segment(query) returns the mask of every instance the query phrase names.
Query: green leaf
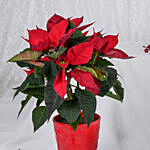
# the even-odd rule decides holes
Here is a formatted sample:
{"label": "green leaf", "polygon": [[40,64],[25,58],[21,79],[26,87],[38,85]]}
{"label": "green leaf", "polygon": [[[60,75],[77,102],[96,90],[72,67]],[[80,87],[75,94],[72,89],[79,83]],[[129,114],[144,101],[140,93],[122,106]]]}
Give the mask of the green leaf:
{"label": "green leaf", "polygon": [[47,114],[46,107],[44,106],[39,106],[41,107],[37,107],[33,110],[32,115],[32,119],[34,127],[34,132],[38,129],[46,122],[47,118]]}
{"label": "green leaf", "polygon": [[21,85],[19,88],[20,91],[24,91],[29,88],[36,88],[45,87],[44,82],[44,77],[42,75],[37,77],[36,78],[33,72],[32,74],[28,75],[25,80]]}
{"label": "green leaf", "polygon": [[28,95],[34,96],[36,98],[44,99],[44,86],[45,88],[44,81],[44,77],[42,75],[37,77],[36,79],[34,74],[31,74],[25,78],[27,79],[22,83],[20,87],[14,88],[17,90],[14,96],[14,99],[16,95],[20,92],[21,92]]}
{"label": "green leaf", "polygon": [[69,23],[68,28],[70,29],[71,28],[72,29],[76,27],[74,23],[69,19],[68,21]]}
{"label": "green leaf", "polygon": [[110,89],[110,88],[107,81],[105,80],[106,81],[101,81],[100,84],[101,88],[100,86],[100,93],[98,95],[102,97],[106,95]]}
{"label": "green leaf", "polygon": [[41,69],[41,73],[45,75],[46,76],[48,80],[55,80],[57,74],[57,70],[56,65],[51,59],[49,62],[45,62],[45,64],[43,68]]}
{"label": "green leaf", "polygon": [[83,36],[81,31],[77,28],[74,33],[73,33],[71,37],[72,39],[76,39],[82,37]]}
{"label": "green leaf", "polygon": [[[72,34],[71,38],[74,39],[78,38],[83,36],[81,31],[77,28],[73,34]],[[74,28],[76,27],[74,23],[69,19],[69,28],[73,29]]]}
{"label": "green leaf", "polygon": [[53,53],[49,55],[48,54],[49,58],[56,59],[61,55],[68,49],[66,48],[64,48],[60,46],[57,52]]}
{"label": "green leaf", "polygon": [[113,64],[106,59],[98,59],[100,60],[96,60],[95,65],[96,66],[100,69],[104,67],[113,66],[115,66]]}
{"label": "green leaf", "polygon": [[47,109],[48,120],[49,120],[53,112],[61,106],[64,100],[57,94],[53,88],[53,86],[51,82],[49,81],[45,89],[44,94],[44,98]]}
{"label": "green leaf", "polygon": [[120,98],[121,101],[123,101],[124,95],[124,90],[121,85],[121,82],[118,80],[117,80],[113,87],[115,92]]}
{"label": "green leaf", "polygon": [[80,107],[79,103],[77,99],[72,99],[74,100],[64,101],[64,103],[57,109],[59,114],[61,115],[61,117],[66,119],[69,124],[70,124],[76,121],[80,113]]}
{"label": "green leaf", "polygon": [[83,37],[73,38],[74,39],[71,38],[68,40],[67,41],[69,48],[84,42],[87,42],[89,38],[90,37],[81,36]]}
{"label": "green leaf", "polygon": [[19,94],[20,90],[17,88],[15,93],[13,97],[13,101],[18,94]]}
{"label": "green leaf", "polygon": [[115,69],[111,68],[105,68],[105,70],[107,73],[107,79],[104,81],[99,82],[101,83],[101,87],[100,92],[98,95],[103,97],[104,96],[106,95],[112,86],[113,86],[117,79],[117,71]]}
{"label": "green leaf", "polygon": [[114,85],[113,88],[115,92],[115,94],[111,92],[111,91],[107,93],[107,97],[108,96],[115,99],[120,101],[123,102],[124,94],[124,89],[123,89],[119,80],[117,80]]}
{"label": "green leaf", "polygon": [[19,67],[23,67],[34,68],[35,66],[34,65],[29,63],[26,61],[19,61],[17,62],[16,62]]}
{"label": "green leaf", "polygon": [[79,115],[78,119],[70,125],[73,127],[74,132],[75,132],[79,123],[80,123],[81,115]]}
{"label": "green leaf", "polygon": [[80,106],[80,107],[83,111],[84,116],[88,127],[89,127],[91,122],[94,121],[94,116],[96,108],[96,99],[94,94],[89,91],[78,89],[80,88],[76,88],[75,91],[75,95],[77,98],[79,102]]}
{"label": "green leaf", "polygon": [[33,96],[27,95],[26,99],[21,102],[21,108],[18,114],[18,115],[17,119],[19,117],[24,108],[27,104],[31,98]]}
{"label": "green leaf", "polygon": [[42,88],[29,88],[23,91],[21,91],[22,93],[27,94],[39,99],[44,100],[44,87],[40,87]]}
{"label": "green leaf", "polygon": [[[37,100],[36,107],[40,106],[40,105],[44,100],[44,96],[42,97],[40,99],[40,96]],[[44,92],[43,91],[43,93],[44,93]]]}
{"label": "green leaf", "polygon": [[21,52],[13,57],[9,60],[7,61],[10,62],[14,62],[23,61],[36,60],[40,57],[38,56],[41,56],[42,52],[38,51],[33,51],[30,49],[26,49],[22,52]]}
{"label": "green leaf", "polygon": [[49,61],[43,69],[42,71],[47,77],[48,82],[46,88],[45,86],[44,94],[44,98],[47,109],[48,120],[49,120],[53,112],[60,107],[63,102],[63,100],[55,91],[53,87],[53,83],[55,79],[57,74],[57,70],[56,65],[53,61]]}

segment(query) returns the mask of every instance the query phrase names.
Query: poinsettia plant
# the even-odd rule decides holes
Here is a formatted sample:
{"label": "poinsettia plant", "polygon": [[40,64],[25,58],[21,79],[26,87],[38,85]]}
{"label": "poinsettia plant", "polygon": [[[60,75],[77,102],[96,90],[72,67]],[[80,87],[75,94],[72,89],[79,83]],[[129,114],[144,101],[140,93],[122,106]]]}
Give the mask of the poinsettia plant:
{"label": "poinsettia plant", "polygon": [[[94,115],[96,108],[96,95],[103,97],[104,96],[108,96],[113,98],[122,102],[123,100],[124,91],[118,78],[117,71],[109,60],[111,58],[127,59],[131,58],[123,51],[115,48],[118,42],[118,35],[104,35],[100,32],[95,32],[93,29],[93,34],[87,36],[88,31],[83,31],[87,28],[93,24],[93,23],[81,26],[80,24],[83,22],[83,17],[79,18],[64,18],[56,14],[47,21],[47,30],[44,30],[37,27],[32,30],[28,30],[29,37],[28,39],[22,38],[29,43],[30,47],[22,51],[10,59],[9,62],[14,62],[21,68],[26,68],[25,72],[27,73],[26,79],[23,82],[19,87],[15,88],[16,92],[14,97],[20,92],[25,94],[26,98],[21,103],[21,108],[18,114],[19,115],[32,97],[37,99],[35,108],[32,113],[32,118],[35,131],[41,127],[51,116],[56,109],[60,115],[68,124],[72,125],[73,129],[75,130],[81,119],[85,121],[89,127],[91,122],[94,120]],[[73,78],[77,82],[72,82]],[[82,118],[84,114],[84,119]]]}

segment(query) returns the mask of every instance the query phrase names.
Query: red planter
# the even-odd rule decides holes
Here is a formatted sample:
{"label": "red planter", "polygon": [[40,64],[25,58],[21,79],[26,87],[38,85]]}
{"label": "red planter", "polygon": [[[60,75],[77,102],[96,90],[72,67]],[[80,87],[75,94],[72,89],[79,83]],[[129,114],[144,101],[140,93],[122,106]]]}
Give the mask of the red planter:
{"label": "red planter", "polygon": [[97,148],[98,139],[99,135],[100,122],[101,118],[98,114],[95,114],[95,118],[96,120],[90,124],[90,126],[87,130],[87,126],[86,124],[82,124],[78,125],[78,126],[75,132],[74,133],[73,129],[70,125],[61,123],[56,121],[59,120],[61,118],[60,115],[58,115],[53,119],[56,136],[56,138],[58,146],[58,150],[96,150]]}

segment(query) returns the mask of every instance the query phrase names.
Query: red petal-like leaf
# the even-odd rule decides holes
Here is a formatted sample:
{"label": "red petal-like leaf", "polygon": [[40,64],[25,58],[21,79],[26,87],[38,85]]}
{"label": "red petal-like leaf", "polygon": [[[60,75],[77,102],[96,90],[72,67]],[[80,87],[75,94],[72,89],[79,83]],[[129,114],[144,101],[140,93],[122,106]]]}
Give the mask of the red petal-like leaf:
{"label": "red petal-like leaf", "polygon": [[94,50],[98,52],[102,51],[101,50],[104,46],[106,42],[105,41],[103,38],[94,37],[91,41],[92,42],[94,46]]}
{"label": "red petal-like leaf", "polygon": [[118,34],[116,35],[108,35],[104,37],[105,40],[107,44],[106,43],[105,49],[111,49],[115,47],[118,43]]}
{"label": "red petal-like leaf", "polygon": [[28,75],[32,74],[33,72],[34,74],[34,69],[32,68],[27,68],[30,70],[24,70],[27,74]]}
{"label": "red petal-like leaf", "polygon": [[23,39],[27,41],[28,43],[29,41],[30,46],[33,51],[39,51],[48,50],[49,48],[49,43],[48,32],[44,30],[37,28],[39,29],[32,30],[28,30],[29,36],[29,40],[28,40],[24,38]]}
{"label": "red petal-like leaf", "polygon": [[50,61],[50,58],[46,56],[45,56],[39,60],[43,61]]}
{"label": "red petal-like leaf", "polygon": [[81,30],[81,31],[87,28],[95,23],[96,22],[93,22],[91,23],[80,27],[79,30]]}
{"label": "red petal-like leaf", "polygon": [[71,20],[75,25],[76,27],[80,25],[83,21],[83,17],[79,18],[76,18]]}
{"label": "red petal-like leaf", "polygon": [[56,78],[53,84],[54,89],[58,95],[62,97],[63,99],[66,93],[67,87],[67,81],[65,79],[65,69],[60,70],[62,71],[58,71]]}
{"label": "red petal-like leaf", "polygon": [[79,44],[73,47],[68,50],[66,58],[63,59],[67,61],[71,64],[74,65],[79,65],[84,64],[88,62],[92,55],[93,49],[93,44],[92,44],[89,42],[86,42]]}
{"label": "red petal-like leaf", "polygon": [[66,29],[68,25],[68,19],[64,19],[66,20],[63,20],[53,26],[49,33],[49,38],[51,43],[51,47],[56,47],[58,44],[60,39],[62,38],[66,31]]}
{"label": "red petal-like leaf", "polygon": [[82,34],[84,36],[86,36],[89,31],[87,31]]}
{"label": "red petal-like leaf", "polygon": [[105,56],[114,58],[127,59],[133,58],[135,57],[130,57],[124,52],[118,49],[111,49],[109,52],[105,53]]}
{"label": "red petal-like leaf", "polygon": [[64,20],[64,18],[56,14],[55,14],[48,20],[47,25],[47,31],[50,31],[53,26],[63,20]]}
{"label": "red petal-like leaf", "polygon": [[62,45],[69,39],[71,35],[75,32],[76,28],[72,29],[69,29],[67,33],[62,36],[64,37],[61,37],[59,41],[60,45]]}
{"label": "red petal-like leaf", "polygon": [[92,92],[93,94],[97,95],[100,91],[100,81],[92,76],[90,72],[88,72],[81,70],[75,68],[72,72],[71,70],[71,75],[76,81],[80,83],[81,86],[83,86],[88,90]]}

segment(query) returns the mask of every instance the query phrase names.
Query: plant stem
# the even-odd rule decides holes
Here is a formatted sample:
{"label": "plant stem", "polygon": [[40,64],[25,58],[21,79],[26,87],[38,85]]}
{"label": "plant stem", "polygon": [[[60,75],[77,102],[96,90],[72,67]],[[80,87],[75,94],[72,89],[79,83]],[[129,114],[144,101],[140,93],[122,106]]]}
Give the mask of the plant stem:
{"label": "plant stem", "polygon": [[95,63],[96,59],[98,55],[98,51],[95,55],[94,59],[93,60],[93,66]]}
{"label": "plant stem", "polygon": [[77,86],[79,89],[79,83],[77,81]]}

